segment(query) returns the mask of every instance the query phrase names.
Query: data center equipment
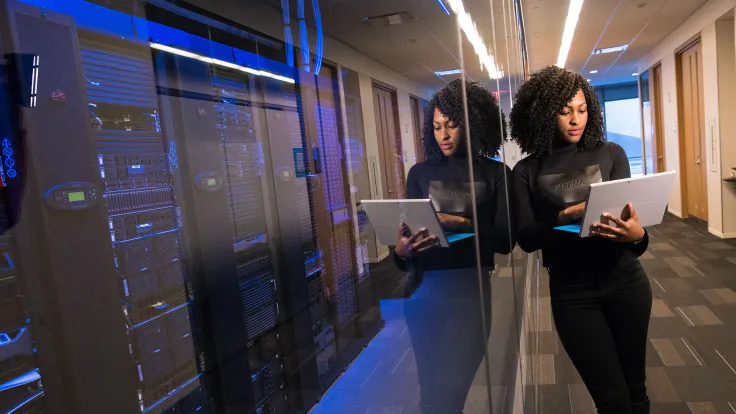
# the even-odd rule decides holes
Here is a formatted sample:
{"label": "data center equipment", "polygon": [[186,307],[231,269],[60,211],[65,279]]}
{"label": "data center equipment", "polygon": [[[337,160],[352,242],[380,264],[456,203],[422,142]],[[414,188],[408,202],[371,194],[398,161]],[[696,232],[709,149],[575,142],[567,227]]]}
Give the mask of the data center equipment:
{"label": "data center equipment", "polygon": [[[30,188],[13,231],[0,233],[0,410],[22,404],[26,412],[95,413],[306,413],[380,328],[380,314],[367,269],[355,256],[360,249],[350,197],[348,163],[345,156],[337,67],[326,64],[319,76],[289,68],[269,77],[237,69],[240,58],[266,59],[236,47],[244,43],[222,35],[218,44],[153,21],[144,21],[151,33],[175,33],[169,40],[116,35],[103,18],[90,19],[91,12],[119,13],[94,5],[83,18],[14,1],[3,1],[0,21],[9,23],[3,37],[24,64],[12,63],[17,85],[31,88],[26,95],[4,90],[21,108],[17,110],[27,131],[3,132],[3,159],[5,165],[21,135],[29,166],[22,176]],[[209,43],[224,53],[226,65],[199,57],[172,40],[189,38],[183,44]],[[146,8],[151,16],[172,18],[158,1]],[[193,14],[178,14],[177,28],[186,27]],[[14,183],[5,168],[2,182]]]}

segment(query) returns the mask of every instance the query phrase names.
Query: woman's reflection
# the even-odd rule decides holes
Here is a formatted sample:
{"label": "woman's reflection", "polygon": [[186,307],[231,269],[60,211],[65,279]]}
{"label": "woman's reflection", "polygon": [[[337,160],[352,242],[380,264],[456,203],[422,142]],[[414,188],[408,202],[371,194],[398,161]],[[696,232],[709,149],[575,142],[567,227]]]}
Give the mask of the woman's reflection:
{"label": "woman's reflection", "polygon": [[[474,377],[483,358],[485,339],[481,316],[481,297],[490,323],[490,280],[488,276],[494,265],[494,253],[508,254],[512,248],[508,226],[504,172],[505,165],[491,159],[500,149],[505,130],[496,99],[488,90],[476,83],[466,83],[471,154],[466,143],[462,80],[454,80],[432,98],[425,115],[424,127],[425,161],[412,167],[407,178],[407,197],[417,199],[431,199],[446,232],[473,232],[471,185],[475,187],[482,272],[482,294],[477,276],[475,242],[472,238],[457,241],[448,248],[439,248],[436,237],[421,229],[411,229],[401,224],[394,255],[399,267],[412,271],[410,279],[415,285],[422,284],[411,299],[407,300],[404,309],[416,363],[421,391],[420,412],[462,413]],[[473,161],[474,183],[470,183],[469,155]],[[479,397],[484,399],[487,394],[484,390]]]}

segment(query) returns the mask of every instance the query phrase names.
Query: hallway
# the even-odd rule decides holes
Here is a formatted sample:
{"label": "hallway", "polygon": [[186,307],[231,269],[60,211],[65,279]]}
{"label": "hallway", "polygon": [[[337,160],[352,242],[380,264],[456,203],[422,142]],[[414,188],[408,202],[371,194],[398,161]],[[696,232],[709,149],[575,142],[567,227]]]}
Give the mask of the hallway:
{"label": "hallway", "polygon": [[[650,246],[642,261],[650,277],[654,298],[648,347],[648,388],[653,402],[652,413],[730,414],[736,412],[736,240],[721,240],[709,234],[703,225],[667,215],[663,224],[650,230]],[[401,414],[420,413],[416,364],[404,313],[406,301],[416,300],[416,296],[412,299],[385,300],[380,303],[386,326],[314,408],[312,414],[371,414],[382,413]],[[539,354],[533,361],[538,382],[539,414],[586,414],[595,412],[592,400],[558,340],[549,306],[548,276],[544,270],[540,276]],[[484,375],[479,369],[467,398],[465,413],[488,413]],[[510,272],[499,272],[499,278],[494,278],[494,323],[511,318],[502,293],[510,282]],[[494,413],[502,413],[501,406],[509,407],[506,387],[497,386],[496,380],[508,376],[493,372]],[[526,412],[532,413],[535,403],[531,375],[526,374],[527,398]],[[513,355],[506,350],[493,349],[492,362],[502,355]]]}
{"label": "hallway", "polygon": [[[703,225],[667,215],[663,224],[649,230],[650,245],[642,260],[651,281],[654,299],[649,335],[647,362],[648,368],[648,390],[653,403],[651,413],[672,414],[684,413],[701,414],[725,414],[736,413],[736,292],[736,240],[724,241],[709,234]],[[594,412],[593,403],[580,378],[558,340],[549,307],[548,277],[544,271],[541,282],[542,307],[540,341],[540,353],[536,365],[540,371],[539,400],[540,414],[586,414]]]}

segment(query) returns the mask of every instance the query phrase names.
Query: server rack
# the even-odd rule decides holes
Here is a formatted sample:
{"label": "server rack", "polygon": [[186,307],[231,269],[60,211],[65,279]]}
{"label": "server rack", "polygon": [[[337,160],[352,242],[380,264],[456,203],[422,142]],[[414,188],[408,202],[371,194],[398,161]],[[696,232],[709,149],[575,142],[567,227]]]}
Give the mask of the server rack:
{"label": "server rack", "polygon": [[24,175],[26,188],[22,193],[20,214],[12,233],[28,305],[38,367],[43,379],[44,407],[36,410],[64,413],[91,413],[95,412],[128,413],[137,411],[135,370],[131,360],[124,317],[120,310],[115,263],[103,200],[103,186],[95,163],[96,159],[87,112],[88,101],[84,88],[74,19],[15,2],[3,2],[0,12],[4,30],[3,41],[4,52],[32,57],[31,76],[27,75],[28,68],[17,64],[12,68],[17,79],[32,79],[25,86],[29,99],[19,113],[26,133],[22,144],[25,148],[25,169],[18,172]]}
{"label": "server rack", "polygon": [[165,142],[160,122],[160,112],[149,48],[79,30],[81,63],[89,102],[89,118],[107,215],[107,220],[119,282],[121,310],[125,316],[132,357],[138,376],[137,393],[141,412],[155,413],[188,408],[208,411],[209,400],[200,368],[204,361],[198,358],[197,328],[193,307],[194,293],[189,287],[188,266],[182,245],[183,232],[182,209],[173,177],[176,172],[176,150]]}
{"label": "server rack", "polygon": [[[3,151],[0,156],[0,251],[0,412],[40,413],[44,392],[34,350],[35,344],[32,320],[25,289],[20,278],[18,256],[15,246],[12,226],[16,224],[19,205],[18,195],[23,191],[22,179],[25,172],[22,163],[22,134],[17,109],[9,103],[17,99],[11,91],[11,83],[20,83],[13,67],[20,62],[11,57],[6,64],[0,65],[0,77],[13,80],[0,87],[0,138]],[[28,56],[30,63],[29,68],[33,70],[34,56]]]}
{"label": "server rack", "polygon": [[[30,305],[31,321],[42,321],[34,331],[47,400],[54,412],[163,412],[170,413],[209,412],[213,398],[224,412],[306,412],[373,334],[361,333],[356,323],[361,310],[355,299],[354,239],[343,224],[351,209],[334,201],[346,195],[335,88],[329,88],[323,105],[315,104],[309,83],[293,85],[245,77],[199,61],[152,55],[147,43],[97,35],[77,28],[73,19],[17,3],[9,3],[10,37],[18,50],[51,60],[55,73],[39,82],[38,107],[29,110],[29,204],[18,226],[18,249]],[[94,292],[94,303],[85,303],[79,292]],[[32,261],[37,244],[44,260]],[[264,138],[254,138],[254,131],[265,132]],[[313,158],[324,147],[324,157]]]}
{"label": "server rack", "polygon": [[221,405],[226,412],[284,412],[285,400],[280,333],[276,328],[280,309],[277,298],[278,286],[275,276],[276,260],[273,241],[273,220],[267,206],[272,202],[267,190],[270,185],[263,173],[266,166],[263,144],[255,135],[256,124],[250,99],[253,89],[252,80],[199,61],[157,52],[155,59],[157,65],[159,94],[166,108],[163,113],[168,139],[180,148],[183,189],[187,207],[186,219],[197,231],[188,239],[200,265],[197,271],[202,292],[207,292],[209,304],[207,316],[211,334],[211,374],[219,385]]}

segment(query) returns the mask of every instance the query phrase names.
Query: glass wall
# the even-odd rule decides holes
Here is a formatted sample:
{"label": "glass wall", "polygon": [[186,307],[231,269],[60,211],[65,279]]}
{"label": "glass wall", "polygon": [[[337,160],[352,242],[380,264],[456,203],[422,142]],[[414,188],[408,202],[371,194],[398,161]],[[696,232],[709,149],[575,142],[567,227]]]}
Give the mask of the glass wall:
{"label": "glass wall", "polygon": [[400,4],[306,0],[256,1],[0,0],[0,28],[0,132],[3,144],[0,231],[0,413],[257,413],[262,414],[402,412],[407,413],[505,413],[523,409],[522,326],[524,255],[512,252],[507,179],[522,152],[506,140],[505,122],[526,69],[520,3],[514,0],[469,5],[457,0]]}

